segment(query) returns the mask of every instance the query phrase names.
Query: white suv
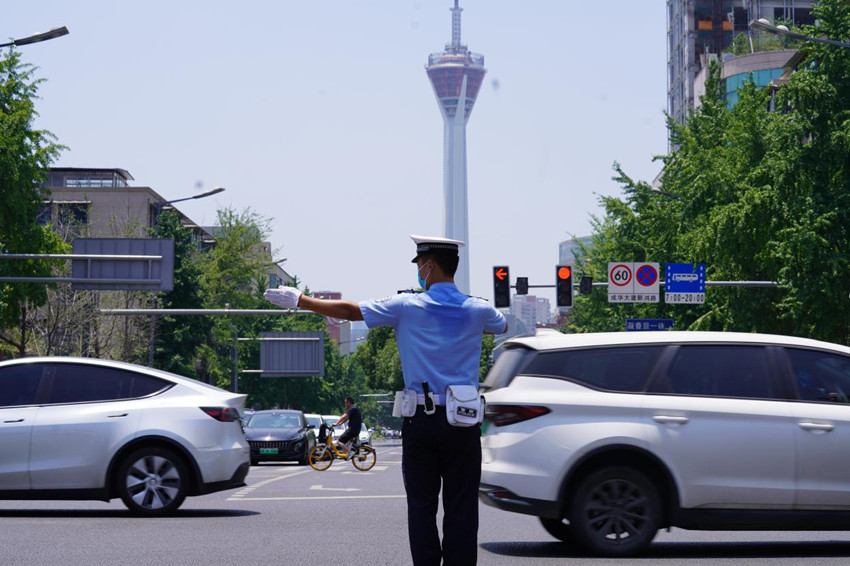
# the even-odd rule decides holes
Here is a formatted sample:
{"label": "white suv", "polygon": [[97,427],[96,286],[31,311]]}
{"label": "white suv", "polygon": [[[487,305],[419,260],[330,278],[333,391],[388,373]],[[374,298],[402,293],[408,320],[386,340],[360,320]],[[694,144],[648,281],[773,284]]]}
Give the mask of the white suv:
{"label": "white suv", "polygon": [[754,334],[695,332],[645,332],[566,335],[551,331],[534,336],[511,339],[500,347],[500,353],[482,388],[486,399],[480,496],[485,503],[504,510],[538,516],[546,530],[558,539],[577,543],[596,555],[628,556],[647,548],[660,527],[709,530],[850,530],[850,347],[791,337]]}
{"label": "white suv", "polygon": [[231,393],[195,380],[137,365],[85,358],[30,358],[0,363],[0,499],[90,499],[107,501],[119,497],[134,514],[153,516],[174,512],[187,497],[244,486],[249,467],[249,449],[239,416],[246,396]]}

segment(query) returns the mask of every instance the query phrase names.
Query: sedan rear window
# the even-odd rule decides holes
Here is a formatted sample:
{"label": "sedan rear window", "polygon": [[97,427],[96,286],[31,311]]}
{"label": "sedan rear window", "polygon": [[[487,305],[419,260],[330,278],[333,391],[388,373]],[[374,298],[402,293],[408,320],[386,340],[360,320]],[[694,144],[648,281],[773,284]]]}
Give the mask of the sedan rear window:
{"label": "sedan rear window", "polygon": [[623,392],[635,392],[642,391],[660,354],[664,350],[664,346],[632,346],[628,347],[614,347],[568,350],[542,353],[534,358],[522,372],[526,374],[550,376],[578,382],[599,389]]}
{"label": "sedan rear window", "polygon": [[112,368],[78,364],[51,364],[46,367],[46,375],[52,376],[52,385],[48,403],[72,403],[116,400],[143,397],[169,387],[171,384],[148,375]]}
{"label": "sedan rear window", "polygon": [[42,366],[35,364],[17,364],[0,369],[0,407],[32,405],[36,403],[36,397],[42,373]]}

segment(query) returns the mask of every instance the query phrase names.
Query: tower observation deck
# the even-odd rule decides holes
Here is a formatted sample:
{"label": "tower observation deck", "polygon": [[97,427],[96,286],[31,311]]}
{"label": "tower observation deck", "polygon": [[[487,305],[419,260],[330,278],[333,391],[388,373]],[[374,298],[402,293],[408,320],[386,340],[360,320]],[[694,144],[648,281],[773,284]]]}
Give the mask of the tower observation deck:
{"label": "tower observation deck", "polygon": [[469,251],[466,156],[466,125],[474,105],[486,72],[483,55],[472,53],[461,41],[461,11],[459,0],[455,0],[452,11],[452,39],[443,52],[429,55],[426,71],[433,88],[444,122],[444,198],[443,231],[445,237],[464,241],[468,245],[460,250],[460,262],[454,280],[461,291],[469,294]]}

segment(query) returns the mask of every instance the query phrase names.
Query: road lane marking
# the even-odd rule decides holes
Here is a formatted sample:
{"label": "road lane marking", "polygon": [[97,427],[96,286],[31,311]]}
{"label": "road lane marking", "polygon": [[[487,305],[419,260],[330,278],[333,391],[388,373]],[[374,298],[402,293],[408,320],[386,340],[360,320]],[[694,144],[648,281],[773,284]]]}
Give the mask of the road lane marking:
{"label": "road lane marking", "polygon": [[387,466],[375,466],[368,471],[362,471],[342,470],[341,474],[365,475],[371,474],[371,472],[378,472],[387,470]]}
{"label": "road lane marking", "polygon": [[305,470],[285,475],[271,478],[257,483],[242,489],[232,495],[228,500],[238,499],[242,499],[244,495],[248,494],[259,488],[274,482],[286,479],[312,471],[313,470]]}
{"label": "road lane marking", "polygon": [[306,500],[332,500],[355,499],[404,499],[407,495],[341,495],[337,496],[312,496],[290,497],[261,497],[247,498],[233,496],[227,500],[252,501],[283,501]]}
{"label": "road lane marking", "polygon": [[311,490],[328,491],[343,491],[347,492],[356,491],[362,490],[358,488],[326,488],[322,485],[314,485],[310,487]]}
{"label": "road lane marking", "polygon": [[[364,474],[369,472],[360,471],[340,466],[338,467],[330,467],[321,472],[326,472],[330,471],[335,472],[349,474]],[[380,466],[376,465],[368,471],[386,471],[388,468],[388,466]]]}

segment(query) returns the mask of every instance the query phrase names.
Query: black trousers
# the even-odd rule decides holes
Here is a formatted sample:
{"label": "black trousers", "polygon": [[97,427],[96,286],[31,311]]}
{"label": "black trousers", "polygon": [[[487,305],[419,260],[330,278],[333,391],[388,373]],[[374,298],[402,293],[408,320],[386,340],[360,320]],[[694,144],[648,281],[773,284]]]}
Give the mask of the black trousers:
{"label": "black trousers", "polygon": [[[451,426],[447,421],[444,407],[439,407],[435,414],[427,416],[420,405],[415,416],[405,418],[402,427],[402,472],[407,497],[409,542],[414,566],[474,566],[477,562],[478,494],[481,472],[480,425],[464,428]],[[441,544],[436,520],[441,486],[443,494],[443,539]]]}

